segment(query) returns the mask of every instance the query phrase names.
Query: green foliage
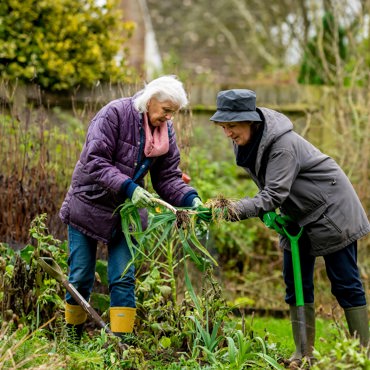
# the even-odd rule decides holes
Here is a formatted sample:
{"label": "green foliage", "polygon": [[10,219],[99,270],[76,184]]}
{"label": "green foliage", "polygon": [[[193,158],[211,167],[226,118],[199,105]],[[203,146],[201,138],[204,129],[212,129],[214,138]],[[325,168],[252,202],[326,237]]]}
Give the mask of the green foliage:
{"label": "green foliage", "polygon": [[341,340],[337,341],[329,351],[325,353],[321,353],[316,350],[313,353],[316,360],[311,369],[314,370],[325,370],[331,367],[334,362],[337,369],[366,370],[370,370],[370,360],[368,356],[368,348],[359,346],[359,340],[348,339],[343,334]]}
{"label": "green foliage", "polygon": [[67,252],[66,243],[62,243],[49,234],[45,223],[46,219],[46,215],[44,214],[37,217],[32,223],[30,233],[35,243],[29,244],[20,251],[15,251],[5,244],[0,244],[0,249],[3,256],[1,261],[0,276],[0,290],[2,297],[3,304],[2,309],[7,314],[2,318],[13,321],[15,326],[20,324],[21,322],[38,326],[41,320],[45,321],[54,316],[56,311],[63,306],[63,298],[64,294],[63,290],[57,281],[49,276],[41,270],[37,262],[37,258],[41,256],[53,257],[63,268],[65,272],[67,268],[66,256]]}
{"label": "green foliage", "polygon": [[[177,209],[176,214],[161,207],[157,207],[155,211],[151,213],[150,223],[147,229],[143,230],[141,226],[141,220],[138,211],[131,201],[127,200],[120,208],[122,230],[124,233],[133,258],[134,263],[139,256],[141,261],[150,258],[155,255],[157,250],[169,257],[167,247],[179,244],[183,246],[185,258],[189,257],[199,268],[203,268],[205,262],[204,258],[199,258],[196,252],[199,252],[215,264],[217,263],[205,247],[199,241],[197,235],[202,232],[202,225],[197,221],[196,212],[188,209]],[[172,265],[177,262],[171,259],[167,265]],[[135,243],[131,238],[135,236]]]}
{"label": "green foliage", "polygon": [[298,77],[298,82],[304,84],[325,85],[332,85],[334,81],[332,76],[336,76],[337,63],[340,61],[345,62],[347,58],[347,51],[345,41],[345,32],[343,28],[337,24],[335,19],[332,13],[328,12],[324,14],[322,21],[322,31],[317,31],[318,35],[312,38],[312,40],[308,42],[302,63],[300,73]]}
{"label": "green foliage", "polygon": [[[120,209],[123,230],[136,266],[140,270],[137,275],[138,285],[138,313],[140,317],[141,327],[137,329],[137,334],[143,337],[138,342],[150,354],[156,348],[156,355],[150,361],[156,361],[157,356],[166,357],[173,356],[178,352],[188,351],[190,359],[221,368],[227,367],[229,360],[222,355],[227,341],[224,329],[228,327],[228,334],[233,335],[232,329],[224,324],[231,321],[230,309],[222,297],[222,292],[212,275],[212,264],[217,263],[201,243],[205,231],[202,223],[197,222],[196,212],[190,209],[169,209],[159,206],[154,210],[150,208],[149,227],[142,231],[140,218],[137,210],[129,200]],[[242,344],[248,348],[248,360],[257,368],[262,368],[268,363],[275,368],[280,368],[273,358],[267,355],[266,347],[261,339],[263,355],[254,352],[256,347],[243,343],[251,341],[245,336]],[[202,274],[202,295],[198,295],[191,281],[188,262],[192,261]],[[183,299],[179,299],[175,283],[183,272],[186,288]],[[184,220],[184,212],[188,218]],[[146,265],[146,272],[142,269]]]}
{"label": "green foliage", "polygon": [[49,367],[54,369],[63,368],[65,364],[65,356],[56,353],[54,343],[48,339],[43,328],[39,328],[32,332],[31,333],[28,327],[22,327],[12,330],[11,325],[5,326],[3,325],[0,332],[0,359],[1,369],[8,369],[15,368],[19,369],[32,368],[39,368],[47,364]]}
{"label": "green foliage", "polygon": [[267,354],[268,352],[264,340],[260,337],[247,338],[241,330],[237,330],[233,335],[227,337],[228,347],[224,354],[225,362],[229,365],[225,365],[227,369],[242,369],[248,366],[258,366],[258,358],[262,359],[274,369],[283,369],[283,367],[273,358]]}
{"label": "green foliage", "polygon": [[[30,235],[36,243],[36,246],[29,245],[25,248],[28,249],[28,253],[31,253],[29,261],[33,258],[34,259],[44,255],[51,256],[62,269],[65,273],[67,269],[67,263],[66,259],[67,251],[67,242],[62,243],[62,242],[56,239],[49,233],[46,225],[47,215],[45,214],[41,214],[35,218],[31,224]],[[21,250],[21,256],[24,251],[25,250]]]}
{"label": "green foliage", "polygon": [[3,0],[0,5],[0,38],[2,46],[0,53],[0,74],[3,78],[11,80],[18,79],[27,82],[33,82],[48,90],[68,90],[80,85],[89,86],[100,81],[107,81],[114,82],[126,80],[128,71],[124,59],[117,61],[116,56],[123,53],[122,46],[133,29],[133,24],[121,21],[121,14],[117,7],[117,1],[108,1],[100,7],[94,0],[57,0],[53,1],[45,0]]}
{"label": "green foliage", "polygon": [[206,351],[207,354],[212,354],[215,350],[223,338],[222,336],[218,335],[218,332],[222,323],[221,321],[213,323],[213,327],[210,333],[209,322],[210,321],[206,320],[206,326],[207,327],[203,328],[199,320],[194,316],[190,316],[190,319],[192,319],[196,325],[196,333],[197,339],[196,337],[195,344],[199,341],[202,349]]}

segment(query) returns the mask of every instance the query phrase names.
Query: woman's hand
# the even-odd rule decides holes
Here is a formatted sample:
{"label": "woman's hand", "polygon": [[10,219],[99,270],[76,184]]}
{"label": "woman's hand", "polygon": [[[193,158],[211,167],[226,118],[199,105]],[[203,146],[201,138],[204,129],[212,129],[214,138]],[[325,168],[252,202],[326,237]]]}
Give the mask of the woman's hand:
{"label": "woman's hand", "polygon": [[197,217],[202,220],[208,223],[210,223],[212,220],[212,212],[209,208],[205,207],[203,203],[199,197],[195,197],[192,203],[192,208],[196,210],[197,212]]}
{"label": "woman's hand", "polygon": [[134,191],[131,198],[132,203],[138,208],[145,208],[149,206],[155,206],[155,202],[153,201],[154,197],[151,193],[147,191],[143,188],[139,186],[134,190]]}

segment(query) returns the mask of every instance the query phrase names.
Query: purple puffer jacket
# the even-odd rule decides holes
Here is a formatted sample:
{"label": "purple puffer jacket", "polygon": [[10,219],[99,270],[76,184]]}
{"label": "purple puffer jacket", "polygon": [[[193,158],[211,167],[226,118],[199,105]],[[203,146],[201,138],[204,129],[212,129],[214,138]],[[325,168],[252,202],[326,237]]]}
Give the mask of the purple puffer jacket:
{"label": "purple puffer jacket", "polygon": [[[141,114],[133,107],[133,97],[114,100],[101,109],[90,123],[82,152],[73,172],[71,184],[59,214],[63,222],[72,226],[88,236],[106,243],[110,241],[120,224],[120,216],[115,210],[130,194],[125,193],[123,184],[131,183],[134,176],[143,164],[144,131],[141,122]],[[169,150],[167,154],[154,159],[134,183],[143,186],[143,179],[149,170],[153,187],[157,194],[166,201],[175,206],[190,206],[197,193],[195,189],[186,184],[182,179],[182,173],[179,167],[180,157],[172,122],[168,120],[169,140]],[[146,221],[146,210],[141,210],[141,214],[144,228]]]}

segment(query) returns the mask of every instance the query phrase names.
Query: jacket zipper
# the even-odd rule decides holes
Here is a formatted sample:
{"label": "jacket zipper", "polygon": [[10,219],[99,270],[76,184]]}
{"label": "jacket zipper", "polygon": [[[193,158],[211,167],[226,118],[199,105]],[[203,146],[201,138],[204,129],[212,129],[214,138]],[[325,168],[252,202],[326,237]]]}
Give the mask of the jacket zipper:
{"label": "jacket zipper", "polygon": [[327,216],[324,212],[323,216],[338,232],[341,233],[342,233],[342,230]]}

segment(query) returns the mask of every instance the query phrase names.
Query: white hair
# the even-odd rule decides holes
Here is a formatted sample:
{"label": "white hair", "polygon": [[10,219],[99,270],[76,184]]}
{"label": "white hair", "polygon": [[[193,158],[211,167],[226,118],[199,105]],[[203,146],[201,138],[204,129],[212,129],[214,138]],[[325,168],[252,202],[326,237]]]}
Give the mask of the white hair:
{"label": "white hair", "polygon": [[184,107],[188,104],[188,99],[184,90],[182,82],[178,80],[176,76],[172,75],[166,75],[158,78],[152,81],[145,85],[144,89],[140,91],[138,96],[134,99],[134,105],[137,110],[141,112],[147,112],[147,105],[150,99],[154,97],[161,102],[168,100],[178,105],[180,109]]}

